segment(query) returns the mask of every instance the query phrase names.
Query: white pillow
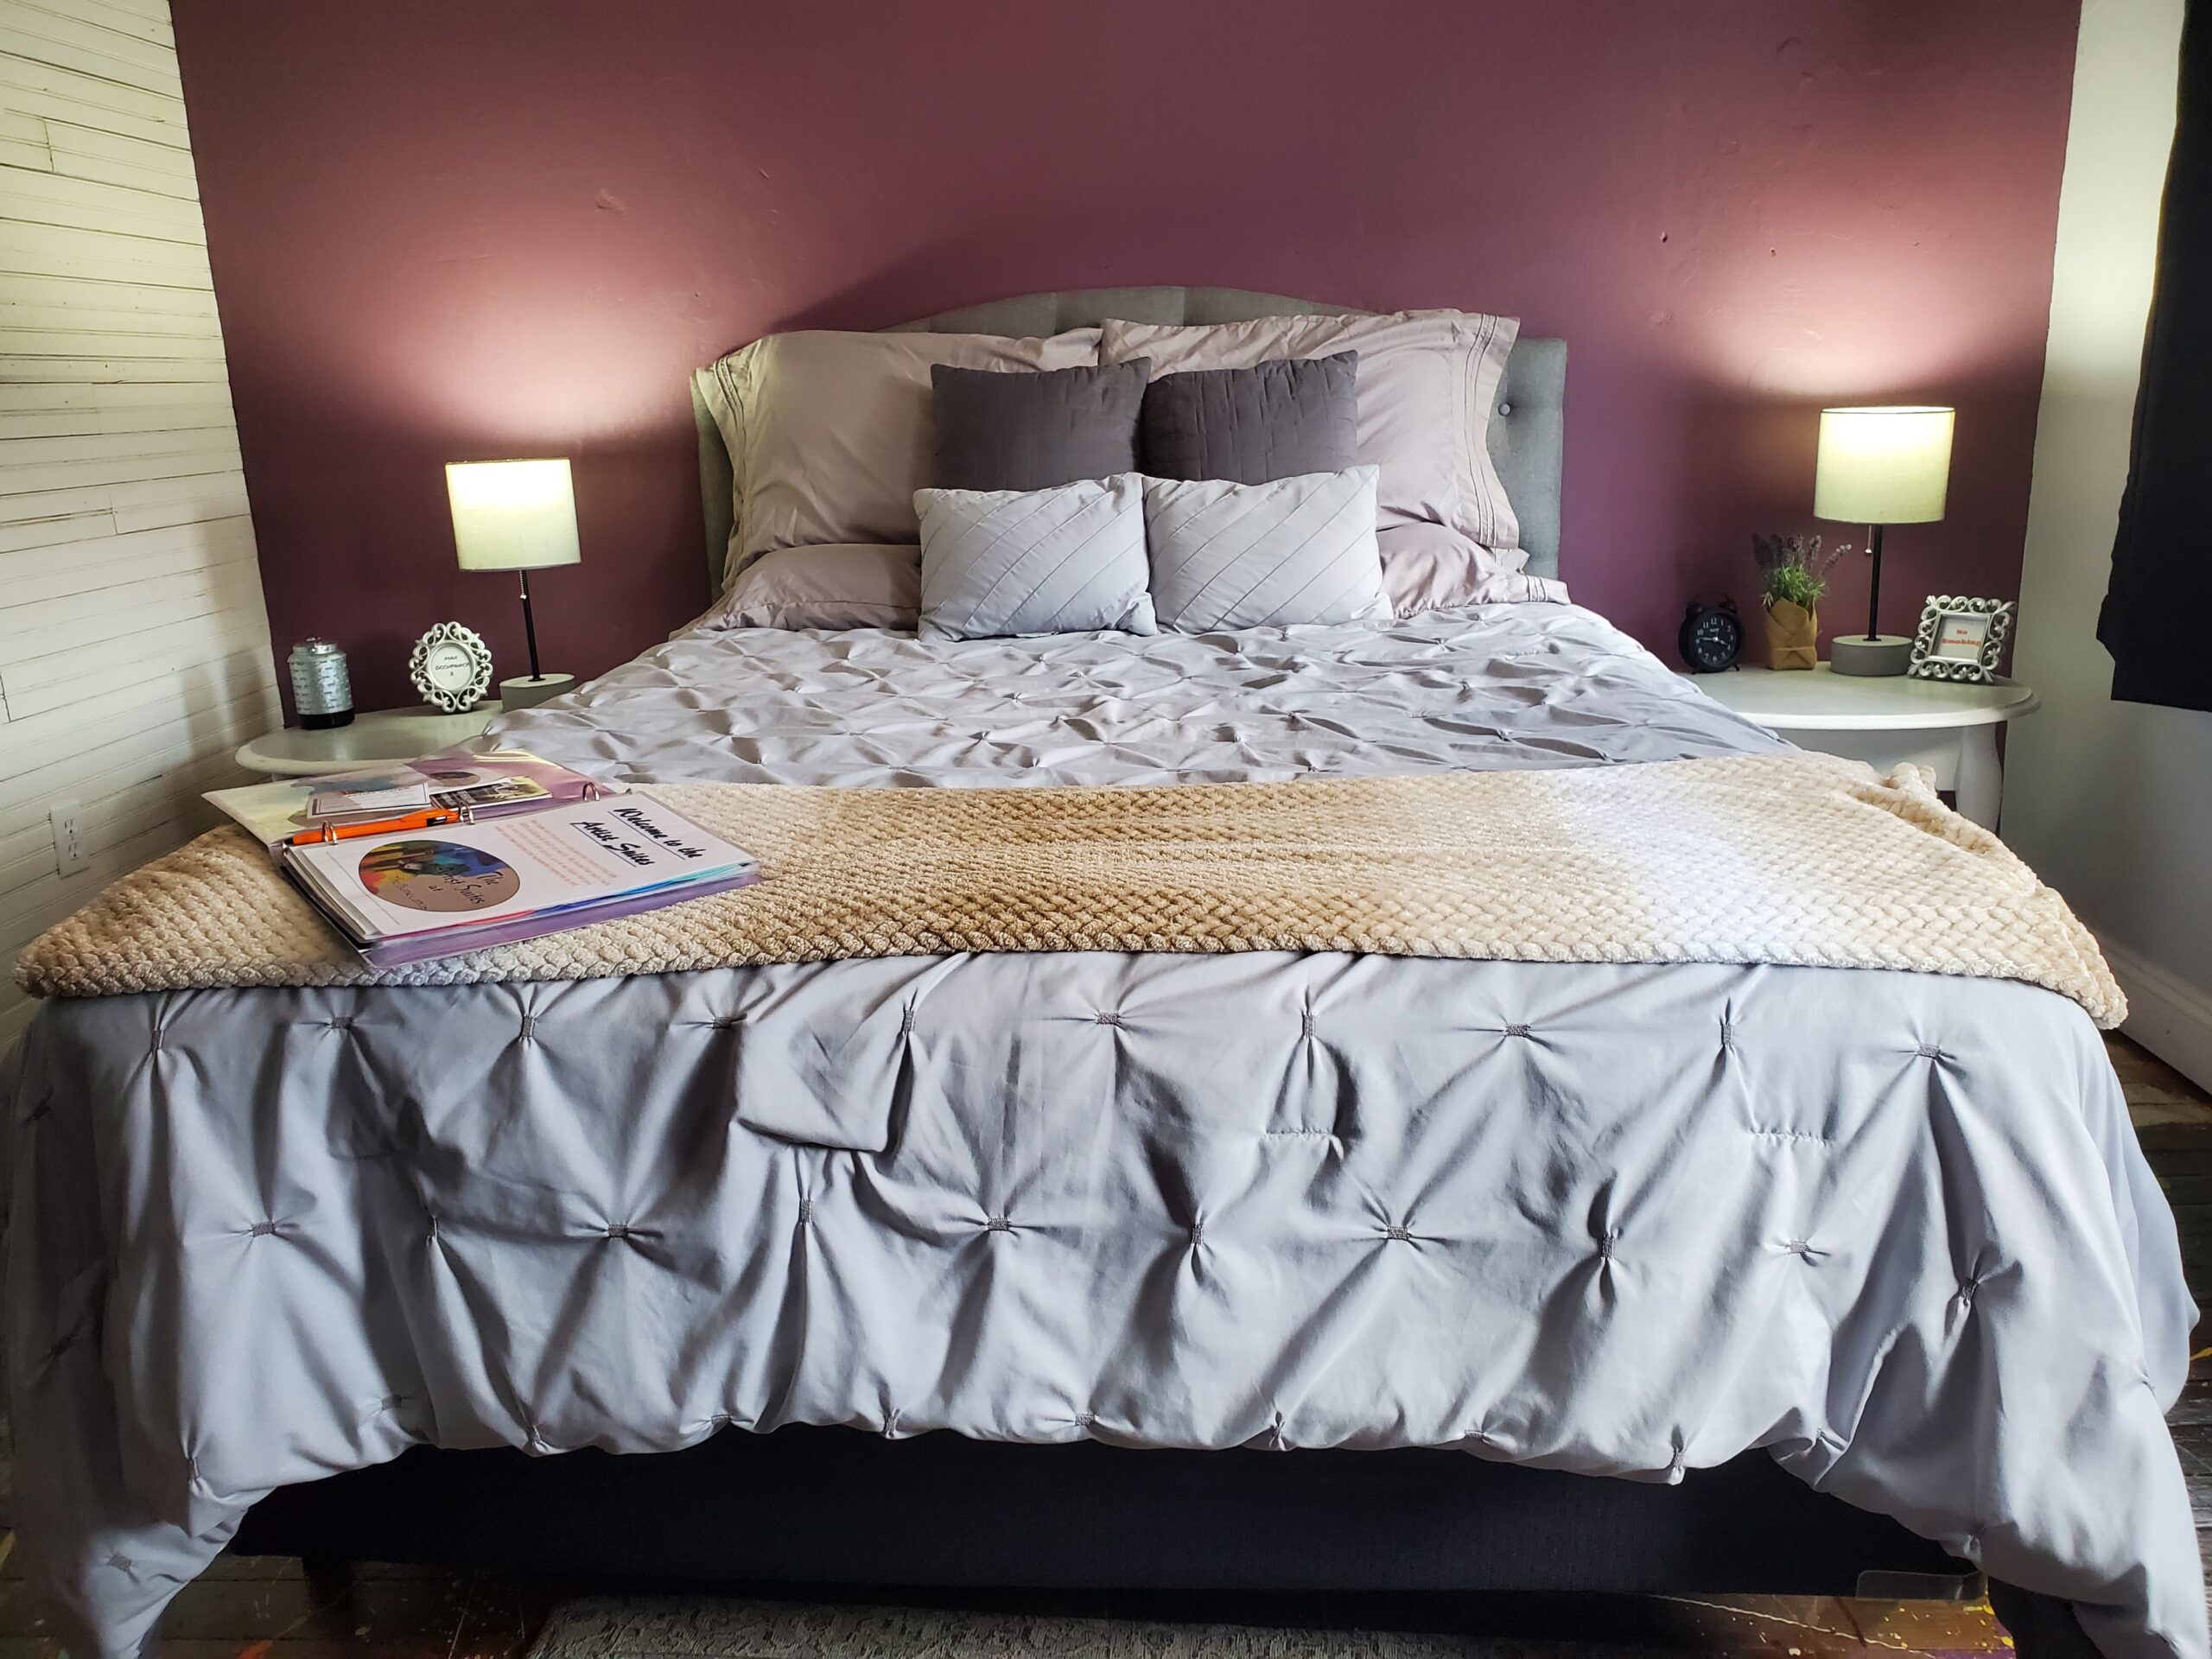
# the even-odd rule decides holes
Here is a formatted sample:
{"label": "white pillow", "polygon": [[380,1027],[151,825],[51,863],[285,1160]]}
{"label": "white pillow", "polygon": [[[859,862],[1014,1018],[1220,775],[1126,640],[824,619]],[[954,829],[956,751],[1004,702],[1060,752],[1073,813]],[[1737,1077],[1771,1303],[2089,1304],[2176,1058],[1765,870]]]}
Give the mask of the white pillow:
{"label": "white pillow", "polygon": [[1351,350],[1358,353],[1357,461],[1379,467],[1379,525],[1440,524],[1493,550],[1518,548],[1520,527],[1488,450],[1488,426],[1497,401],[1507,358],[1518,335],[1518,320],[1449,310],[1422,310],[1380,315],[1269,317],[1219,325],[1151,325],[1109,320],[1104,323],[1100,359],[1109,364],[1148,358],[1153,378],[1187,370],[1246,367],[1268,359],[1321,358]]}
{"label": "white pillow", "polygon": [[1097,364],[1098,329],[1077,329],[1045,339],[907,332],[882,334],[805,331],[769,336],[727,356],[700,373],[696,380],[732,461],[734,520],[723,582],[733,582],[748,562],[764,553],[793,546],[914,543],[918,539],[912,495],[933,478],[932,364],[1000,370],[1044,370]]}
{"label": "white pillow", "polygon": [[921,535],[921,607],[918,632],[924,639],[969,639],[1115,630],[1147,635],[1157,632],[1148,582],[1143,496],[1137,474],[1127,474],[1030,492],[922,489],[913,495]]}
{"label": "white pillow", "polygon": [[1387,618],[1392,613],[1383,593],[1376,530],[1376,467],[1361,465],[1338,473],[1305,474],[1254,485],[1214,480],[1143,480],[1145,524],[1152,565],[1152,597],[1159,622],[1172,630],[1192,632]]}

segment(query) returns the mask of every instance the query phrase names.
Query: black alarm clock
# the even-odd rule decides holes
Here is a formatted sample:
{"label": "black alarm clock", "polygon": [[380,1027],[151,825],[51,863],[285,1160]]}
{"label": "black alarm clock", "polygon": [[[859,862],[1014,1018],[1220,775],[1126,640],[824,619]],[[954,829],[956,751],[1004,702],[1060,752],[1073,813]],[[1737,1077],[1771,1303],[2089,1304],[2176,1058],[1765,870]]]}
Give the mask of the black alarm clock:
{"label": "black alarm clock", "polygon": [[1678,649],[1693,673],[1721,672],[1734,666],[1745,644],[1744,626],[1733,600],[1725,594],[1702,595],[1690,601],[1678,636]]}

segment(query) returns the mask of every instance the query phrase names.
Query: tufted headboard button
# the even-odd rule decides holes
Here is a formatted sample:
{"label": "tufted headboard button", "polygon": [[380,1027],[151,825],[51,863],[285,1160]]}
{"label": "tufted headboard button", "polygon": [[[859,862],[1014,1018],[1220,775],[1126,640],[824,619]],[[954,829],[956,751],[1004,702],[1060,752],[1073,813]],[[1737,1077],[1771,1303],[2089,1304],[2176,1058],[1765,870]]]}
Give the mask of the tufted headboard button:
{"label": "tufted headboard button", "polygon": [[1512,404],[1509,402],[1503,402],[1498,405],[1497,413],[1502,416],[1510,416],[1513,411]]}

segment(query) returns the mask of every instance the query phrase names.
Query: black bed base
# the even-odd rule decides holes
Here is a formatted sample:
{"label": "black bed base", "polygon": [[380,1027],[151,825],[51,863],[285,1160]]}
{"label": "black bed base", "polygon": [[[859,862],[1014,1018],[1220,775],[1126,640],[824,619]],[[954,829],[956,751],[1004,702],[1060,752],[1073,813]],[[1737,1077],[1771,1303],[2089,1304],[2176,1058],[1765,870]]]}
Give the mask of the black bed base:
{"label": "black bed base", "polygon": [[991,1444],[939,1433],[894,1441],[848,1429],[790,1427],[766,1436],[731,1430],[683,1452],[647,1456],[413,1450],[390,1464],[279,1491],[252,1509],[232,1548],[320,1560],[423,1562],[546,1577],[734,1585],[943,1591],[1391,1592],[1767,1593],[1961,1598],[1980,1591],[1974,1570],[1894,1523],[1809,1489],[1756,1452],[1668,1486],[1497,1465],[1452,1451],[1185,1452]]}

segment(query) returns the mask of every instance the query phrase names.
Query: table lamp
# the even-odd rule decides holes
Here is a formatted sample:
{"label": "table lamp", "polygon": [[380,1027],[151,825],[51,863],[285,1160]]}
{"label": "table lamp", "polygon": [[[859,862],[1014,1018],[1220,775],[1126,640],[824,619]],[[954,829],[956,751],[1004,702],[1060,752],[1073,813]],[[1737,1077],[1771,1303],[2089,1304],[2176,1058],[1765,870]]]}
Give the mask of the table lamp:
{"label": "table lamp", "polygon": [[581,562],[569,461],[560,458],[448,464],[446,473],[458,563],[464,570],[512,570],[518,572],[531,671],[529,676],[500,681],[500,700],[508,710],[534,706],[575,689],[574,674],[540,672],[528,571]]}
{"label": "table lamp", "polygon": [[1878,609],[1884,527],[1890,524],[1939,522],[1944,514],[1955,411],[1948,407],[1889,406],[1827,409],[1821,416],[1814,512],[1817,518],[1868,525],[1872,564],[1867,631],[1864,637],[1839,636],[1831,641],[1831,672],[1863,677],[1904,675],[1910,664],[1911,640],[1879,632]]}

